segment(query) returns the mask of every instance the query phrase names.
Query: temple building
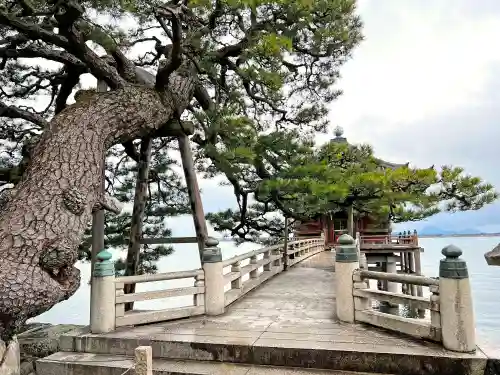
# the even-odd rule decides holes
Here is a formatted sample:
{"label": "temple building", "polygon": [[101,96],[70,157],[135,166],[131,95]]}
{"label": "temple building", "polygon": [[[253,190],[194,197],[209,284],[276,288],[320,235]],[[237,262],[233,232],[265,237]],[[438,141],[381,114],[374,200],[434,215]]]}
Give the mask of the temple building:
{"label": "temple building", "polygon": [[[391,226],[390,221],[372,217],[368,214],[359,214],[355,212],[352,206],[345,210],[338,212],[325,214],[317,217],[317,218],[308,222],[299,222],[295,224],[294,233],[295,237],[306,237],[319,236],[324,232],[326,245],[333,245],[341,234],[348,233],[354,236],[359,231],[364,237],[386,235],[391,233]],[[393,169],[408,166],[408,163],[398,164],[376,159],[381,168]],[[343,128],[337,127],[334,132],[335,136],[330,142],[343,143],[348,144],[347,140],[343,135]]]}

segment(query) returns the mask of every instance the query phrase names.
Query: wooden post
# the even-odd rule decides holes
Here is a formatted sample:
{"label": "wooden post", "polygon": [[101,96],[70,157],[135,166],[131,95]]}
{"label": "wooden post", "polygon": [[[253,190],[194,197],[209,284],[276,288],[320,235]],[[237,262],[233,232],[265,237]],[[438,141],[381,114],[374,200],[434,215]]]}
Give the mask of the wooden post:
{"label": "wooden post", "polygon": [[[141,139],[139,158],[137,162],[137,172],[132,215],[131,222],[130,235],[126,260],[125,276],[131,276],[137,273],[140,263],[141,240],[143,233],[143,224],[145,213],[146,203],[148,196],[148,186],[152,146],[152,138],[146,137]],[[135,293],[136,288],[136,284],[126,284],[124,288],[124,293],[127,294]],[[134,302],[130,302],[125,305],[125,311],[133,310]]]}
{"label": "wooden post", "polygon": [[[96,261],[97,261],[97,255],[100,251],[104,250],[104,239],[105,217],[103,208],[93,213],[92,222],[92,233],[91,256],[91,275],[93,274]],[[101,187],[102,197],[104,197],[105,191],[105,160],[102,160],[102,170]],[[97,92],[107,92],[107,86],[104,81],[98,81],[97,86]],[[92,292],[92,281],[91,283],[91,294]]]}
{"label": "wooden post", "polygon": [[286,271],[288,267],[288,255],[287,251],[288,247],[288,217],[285,217],[284,239],[283,261],[283,271]]}
{"label": "wooden post", "polygon": [[[419,276],[422,275],[421,268],[421,256],[420,249],[417,249],[414,254],[415,254],[415,274]],[[417,286],[417,296],[421,297],[423,296],[422,287],[423,286]]]}
{"label": "wooden post", "polygon": [[349,207],[348,205],[347,214],[347,234],[349,234],[352,238],[354,235],[353,231],[354,229],[354,215],[352,203]]}
{"label": "wooden post", "polygon": [[203,258],[203,253],[205,246],[205,242],[208,237],[208,232],[204,214],[202,201],[196,174],[194,167],[192,150],[191,149],[188,136],[184,134],[178,137],[178,141],[186,183],[188,191],[195,229],[198,240],[200,259],[201,261]]}
{"label": "wooden post", "polygon": [[[419,276],[423,275],[422,274],[421,269],[421,257],[420,248],[419,248],[414,252],[415,258],[415,274]],[[420,297],[424,296],[423,295],[423,290],[421,285],[416,286],[416,295]],[[419,318],[421,318],[425,317],[425,310],[417,310],[417,311]]]}

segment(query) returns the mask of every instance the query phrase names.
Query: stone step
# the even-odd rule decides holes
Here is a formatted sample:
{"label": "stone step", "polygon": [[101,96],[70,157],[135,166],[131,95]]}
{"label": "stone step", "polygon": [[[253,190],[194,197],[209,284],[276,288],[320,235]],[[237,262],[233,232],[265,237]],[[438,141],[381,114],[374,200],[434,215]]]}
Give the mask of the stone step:
{"label": "stone step", "polygon": [[[203,361],[153,359],[153,375],[160,375],[378,375],[364,373],[329,370],[307,369],[284,367],[258,366],[252,365]],[[37,362],[37,375],[123,375],[135,375],[133,368],[133,358],[125,356],[102,355],[83,353],[58,352]]]}
{"label": "stone step", "polygon": [[[345,342],[325,341],[297,340],[292,336],[268,337],[245,337],[245,331],[235,332],[233,336],[208,336],[193,331],[193,334],[178,334],[156,333],[146,326],[143,331],[138,331],[133,335],[128,331],[97,335],[82,332],[60,337],[60,351],[106,355],[133,356],[136,346],[151,346],[154,359],[209,361],[264,366],[277,366],[334,370],[412,375],[458,375],[483,374],[487,358],[480,350],[476,354],[457,353],[436,349],[436,345],[431,343],[427,345],[422,342],[417,345],[404,347],[384,343],[382,337],[380,344],[366,343],[351,343],[347,346]],[[247,336],[253,334],[246,332]]]}

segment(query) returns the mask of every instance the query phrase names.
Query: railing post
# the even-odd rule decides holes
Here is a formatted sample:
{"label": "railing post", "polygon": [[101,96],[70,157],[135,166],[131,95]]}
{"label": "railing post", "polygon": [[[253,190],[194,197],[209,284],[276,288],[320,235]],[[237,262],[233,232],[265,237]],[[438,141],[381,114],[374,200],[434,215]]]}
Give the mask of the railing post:
{"label": "railing post", "polygon": [[439,276],[439,293],[441,324],[443,345],[446,349],[461,352],[470,352],[475,351],[476,347],[475,340],[475,329],[472,296],[469,277],[466,262],[460,258],[462,251],[457,247],[453,245],[449,245],[442,250],[442,254],[446,257],[440,261]]}
{"label": "railing post", "polygon": [[[258,278],[259,274],[259,269],[257,268],[250,272],[249,277],[252,279]],[[257,259],[257,255],[254,255],[250,257],[250,264],[256,264],[258,263]]]}
{"label": "railing post", "polygon": [[111,260],[112,254],[105,250],[103,250],[97,254],[92,276],[91,301],[90,328],[92,333],[107,333],[115,330],[116,316],[116,306],[115,271],[113,262]]}
{"label": "railing post", "polygon": [[[203,294],[195,293],[193,297],[193,302],[194,306],[203,306],[204,304],[204,292]],[[197,287],[203,287],[203,291],[205,288],[205,283],[204,276],[203,274],[201,275],[197,275],[195,278],[194,286]]]}
{"label": "railing post", "polygon": [[224,289],[224,281],[222,257],[221,249],[217,247],[218,241],[213,238],[208,238],[205,243],[205,248],[203,252],[202,262],[205,275],[205,306],[206,314],[214,316],[223,314],[225,305],[224,296],[225,296]]}
{"label": "railing post", "polygon": [[270,262],[268,263],[263,266],[263,270],[266,271],[271,271],[272,269],[272,262],[270,261],[271,255],[271,250],[264,252],[264,259],[265,259]]}
{"label": "railing post", "polygon": [[240,276],[236,279],[231,282],[231,289],[241,289],[243,284],[242,282],[241,273],[241,262],[235,262],[231,267],[231,272],[236,272],[240,273]]}
{"label": "railing post", "polygon": [[278,249],[274,249],[272,252],[273,257],[275,257],[275,259],[273,263],[273,269],[275,273],[281,272],[279,270],[282,266],[282,260],[281,251],[278,247]]}
{"label": "railing post", "polygon": [[152,364],[152,346],[140,346],[135,349],[134,373],[137,375],[153,375]]}
{"label": "railing post", "polygon": [[337,316],[340,321],[352,323],[355,321],[355,310],[353,294],[353,272],[359,268],[359,260],[354,239],[350,235],[344,234],[338,238],[339,247],[337,247],[335,265],[335,277],[336,283],[335,287],[336,291],[336,304]]}

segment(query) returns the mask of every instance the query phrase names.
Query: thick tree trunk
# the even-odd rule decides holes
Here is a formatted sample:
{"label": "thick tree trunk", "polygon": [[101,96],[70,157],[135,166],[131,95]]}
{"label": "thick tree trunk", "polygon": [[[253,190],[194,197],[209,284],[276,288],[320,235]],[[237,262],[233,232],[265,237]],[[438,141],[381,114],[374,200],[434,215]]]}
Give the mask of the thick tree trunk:
{"label": "thick tree trunk", "polygon": [[[137,274],[140,261],[140,240],[142,236],[142,232],[147,196],[148,181],[149,175],[152,147],[152,142],[151,138],[144,138],[141,142],[139,155],[138,168],[135,191],[133,211],[131,221],[130,237],[127,255],[126,264],[125,275],[128,276]],[[124,294],[135,293],[135,284],[126,284],[124,290]],[[125,304],[125,311],[133,310],[133,302]]]}
{"label": "thick tree trunk", "polygon": [[96,94],[78,101],[55,117],[37,145],[30,165],[0,215],[0,338],[8,342],[17,328],[29,318],[39,315],[59,302],[68,298],[78,289],[80,281],[79,272],[74,266],[77,259],[77,248],[91,217],[93,207],[102,200],[101,182],[105,151],[114,144],[149,135],[173,118],[175,112],[185,109],[193,95],[194,80],[177,73],[170,77],[170,90],[175,96],[168,93],[159,93],[153,89],[139,86],[128,86],[122,89],[101,94]]}

